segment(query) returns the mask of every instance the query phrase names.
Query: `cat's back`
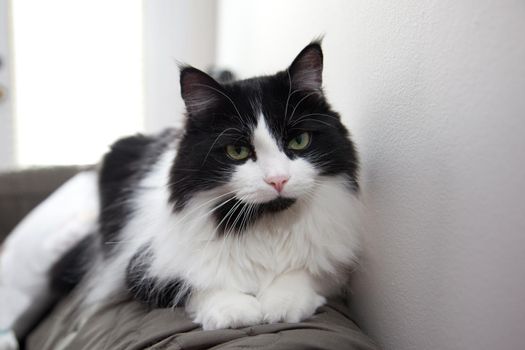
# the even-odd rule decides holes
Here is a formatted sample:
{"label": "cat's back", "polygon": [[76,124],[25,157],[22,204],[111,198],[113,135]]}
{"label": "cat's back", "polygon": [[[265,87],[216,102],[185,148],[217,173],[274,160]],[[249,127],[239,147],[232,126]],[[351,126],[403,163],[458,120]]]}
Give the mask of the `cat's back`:
{"label": "cat's back", "polygon": [[139,183],[167,149],[177,142],[182,132],[178,129],[167,129],[157,135],[148,136],[140,134],[119,139],[110,147],[110,151],[103,157],[99,172],[100,212],[99,227],[104,245],[107,249],[111,249],[112,244],[127,221],[131,213],[130,202]]}
{"label": "cat's back", "polygon": [[139,183],[147,176],[149,170],[165,152],[169,148],[180,138],[181,132],[177,129],[167,129],[160,134],[148,136],[140,134],[119,139],[111,145],[110,149],[103,158],[100,164],[98,178],[99,201],[100,209],[98,221],[98,230],[77,243],[74,247],[57,261],[50,271],[51,284],[56,292],[67,293],[81,280],[88,271],[96,267],[97,257],[104,257],[104,262],[119,254],[114,250],[125,226],[132,216],[131,204]]}

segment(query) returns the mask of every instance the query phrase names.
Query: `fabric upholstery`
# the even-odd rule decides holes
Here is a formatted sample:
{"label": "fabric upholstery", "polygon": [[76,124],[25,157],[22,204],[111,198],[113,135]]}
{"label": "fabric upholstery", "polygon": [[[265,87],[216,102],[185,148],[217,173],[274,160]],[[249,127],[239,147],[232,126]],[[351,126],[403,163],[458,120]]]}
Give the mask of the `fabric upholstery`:
{"label": "fabric upholstery", "polygon": [[205,331],[190,321],[182,308],[168,309],[151,309],[144,305],[129,299],[112,300],[106,303],[92,317],[84,318],[78,307],[82,299],[82,289],[78,288],[68,298],[64,300],[40,326],[32,333],[27,343],[27,350],[49,350],[54,349],[69,350],[108,349],[115,350],[126,349],[130,350],[147,349],[154,350],[209,349],[223,350],[244,349],[289,349],[329,349],[333,350],[352,349],[372,350],[377,348],[359,329],[351,319],[347,308],[342,300],[331,300],[328,305],[321,307],[313,318],[296,324],[282,323],[260,325],[238,329],[229,329],[210,331]]}

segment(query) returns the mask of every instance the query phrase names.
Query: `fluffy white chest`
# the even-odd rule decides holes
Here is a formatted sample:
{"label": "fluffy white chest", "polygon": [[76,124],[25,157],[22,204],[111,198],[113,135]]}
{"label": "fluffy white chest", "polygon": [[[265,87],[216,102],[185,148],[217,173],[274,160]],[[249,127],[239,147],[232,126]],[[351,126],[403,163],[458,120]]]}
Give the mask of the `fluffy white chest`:
{"label": "fluffy white chest", "polygon": [[162,279],[181,278],[191,283],[193,288],[204,289],[212,287],[231,288],[248,293],[256,293],[285,271],[304,270],[316,278],[335,278],[341,267],[350,265],[355,259],[358,247],[357,224],[359,201],[349,189],[343,178],[334,177],[321,179],[311,196],[296,203],[291,207],[279,213],[260,218],[240,235],[232,233],[221,236],[217,234],[217,222],[210,215],[216,202],[210,200],[210,193],[195,198],[189,207],[175,214],[168,200],[169,195],[166,185],[168,180],[169,160],[173,159],[174,153],[168,151],[155,168],[142,182],[142,191],[135,197],[136,213],[124,230],[121,250],[120,269],[137,250],[149,245],[153,253],[151,273]]}

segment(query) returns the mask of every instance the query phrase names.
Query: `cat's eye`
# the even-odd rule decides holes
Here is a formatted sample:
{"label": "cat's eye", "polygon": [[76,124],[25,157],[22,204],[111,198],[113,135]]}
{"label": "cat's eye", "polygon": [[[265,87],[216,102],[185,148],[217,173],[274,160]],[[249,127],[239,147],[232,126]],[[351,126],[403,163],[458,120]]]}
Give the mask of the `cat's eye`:
{"label": "cat's eye", "polygon": [[250,150],[249,148],[245,146],[233,145],[228,145],[226,148],[226,152],[229,157],[234,160],[243,160],[247,158],[250,154]]}
{"label": "cat's eye", "polygon": [[310,139],[311,139],[310,135],[308,132],[304,132],[294,137],[290,140],[288,144],[288,148],[294,150],[302,150],[308,147],[310,143]]}

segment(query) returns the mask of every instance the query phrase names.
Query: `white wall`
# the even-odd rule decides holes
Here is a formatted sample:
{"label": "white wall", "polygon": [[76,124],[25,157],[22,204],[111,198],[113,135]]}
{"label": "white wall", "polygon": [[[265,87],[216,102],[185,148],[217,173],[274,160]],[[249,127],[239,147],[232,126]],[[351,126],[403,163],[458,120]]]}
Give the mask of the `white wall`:
{"label": "white wall", "polygon": [[214,62],[215,54],[216,24],[216,2],[212,0],[143,0],[144,22],[144,74],[145,128],[147,132],[155,132],[180,122],[184,111],[184,107],[180,94],[178,63],[188,63],[205,70]]}
{"label": "white wall", "polygon": [[329,98],[341,113],[353,133],[361,154],[363,198],[367,207],[365,249],[361,266],[353,281],[351,301],[359,322],[385,349],[407,350],[484,349],[523,349],[525,329],[525,206],[523,202],[525,191],[525,3],[519,0],[437,1],[398,1],[394,2],[275,0],[258,1],[222,0],[220,4],[218,58],[220,63],[236,69],[244,76],[282,69],[310,39],[325,32],[325,82]]}
{"label": "white wall", "polygon": [[7,0],[0,0],[0,57],[3,63],[0,69],[0,88],[3,94],[3,98],[0,98],[0,170],[7,169],[13,165],[14,161],[14,141],[13,137],[14,133],[13,129],[11,87],[12,87],[11,68],[12,63],[10,59],[11,43],[8,28],[9,24],[8,17],[10,11]]}

